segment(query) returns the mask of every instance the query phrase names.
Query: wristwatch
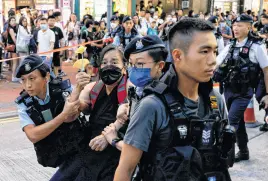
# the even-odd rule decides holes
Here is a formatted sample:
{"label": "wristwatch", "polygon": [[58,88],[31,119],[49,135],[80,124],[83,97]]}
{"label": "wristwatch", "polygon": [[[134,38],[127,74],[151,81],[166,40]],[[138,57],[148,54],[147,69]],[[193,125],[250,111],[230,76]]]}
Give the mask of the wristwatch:
{"label": "wristwatch", "polygon": [[116,143],[117,143],[123,139],[118,138],[114,138],[116,139],[113,139],[111,145],[114,147],[116,147]]}

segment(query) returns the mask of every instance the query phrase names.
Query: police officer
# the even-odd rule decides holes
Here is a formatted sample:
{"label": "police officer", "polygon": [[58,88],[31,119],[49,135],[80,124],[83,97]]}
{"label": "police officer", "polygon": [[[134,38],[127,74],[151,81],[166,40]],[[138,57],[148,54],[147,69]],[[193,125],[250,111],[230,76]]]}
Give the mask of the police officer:
{"label": "police officer", "polygon": [[245,160],[249,160],[249,151],[247,146],[248,138],[246,131],[244,120],[244,112],[252,97],[258,81],[258,74],[262,71],[264,75],[264,80],[266,91],[265,95],[261,100],[265,105],[266,109],[268,106],[268,98],[267,94],[268,88],[268,61],[266,48],[261,38],[251,36],[249,32],[253,21],[251,17],[243,14],[235,19],[233,25],[233,29],[235,38],[222,52],[217,58],[218,69],[216,71],[214,75],[214,80],[220,82],[224,89],[224,95],[229,113],[228,117],[231,125],[233,125],[236,129],[237,142],[239,149],[239,151],[236,156],[236,161]]}
{"label": "police officer", "polygon": [[[21,78],[23,89],[20,96],[16,100],[18,110],[18,114],[22,129],[28,138],[34,145],[38,162],[45,167],[68,167],[72,161],[76,159],[76,155],[78,155],[79,149],[88,146],[84,136],[84,130],[77,118],[79,114],[79,101],[70,101],[67,96],[70,95],[71,85],[69,80],[63,81],[59,79],[51,79],[49,74],[50,70],[48,66],[44,63],[40,57],[36,55],[31,55],[26,57],[17,70],[16,77]],[[62,173],[65,174],[72,174],[72,170],[69,170],[68,173]]]}
{"label": "police officer", "polygon": [[221,31],[219,26],[218,17],[216,16],[212,16],[207,20],[209,21],[216,27],[214,31],[215,36],[217,41],[218,47],[218,54],[221,53],[221,52],[224,48],[224,43]]}
{"label": "police officer", "polygon": [[113,44],[117,46],[122,45],[124,49],[128,43],[133,39],[138,36],[140,36],[136,29],[134,28],[134,24],[132,18],[129,16],[125,16],[123,19],[123,27],[119,33],[115,36]]}
{"label": "police officer", "polygon": [[119,19],[118,16],[114,15],[113,15],[110,20],[111,22],[111,28],[109,32],[110,32],[110,36],[114,38],[116,35],[116,34],[120,32],[122,28],[119,23]]}
{"label": "police officer", "polygon": [[[142,180],[200,180],[204,178],[204,180],[231,180],[226,166],[225,161],[221,160],[219,152],[214,153],[212,147],[216,148],[210,140],[215,140],[220,141],[211,137],[216,131],[212,129],[214,121],[220,124],[220,120],[225,117],[224,106],[221,96],[214,92],[210,79],[216,64],[215,55],[217,47],[216,39],[213,33],[214,27],[206,21],[193,18],[189,19],[188,18],[180,21],[173,26],[169,32],[170,47],[174,61],[169,70],[159,81],[150,81],[155,77],[155,73],[160,73],[164,63],[164,57],[159,58],[154,53],[157,45],[153,45],[154,43],[147,44],[142,40],[136,39],[127,46],[125,50],[125,55],[133,67],[129,69],[129,74],[130,80],[134,85],[143,87],[142,97],[138,103],[132,103],[130,117],[130,122],[125,137],[119,165],[116,172],[114,181],[129,181],[138,162],[141,173]],[[210,104],[210,93],[216,95],[218,110],[215,118],[213,115],[213,110]],[[187,161],[182,163],[183,158],[187,159],[191,157],[191,165],[196,169],[190,169]],[[193,124],[198,127],[197,132],[191,131]],[[195,145],[200,151],[203,160],[200,159],[200,154],[191,144]],[[209,125],[202,119],[212,119]],[[233,140],[224,140],[232,144]],[[205,144],[208,151],[203,150]],[[202,160],[204,167],[204,173],[202,170]],[[147,47],[153,48],[149,52]],[[151,41],[154,42],[159,38],[156,38]],[[224,153],[230,152],[229,148]],[[199,144],[194,144],[196,140]]]}

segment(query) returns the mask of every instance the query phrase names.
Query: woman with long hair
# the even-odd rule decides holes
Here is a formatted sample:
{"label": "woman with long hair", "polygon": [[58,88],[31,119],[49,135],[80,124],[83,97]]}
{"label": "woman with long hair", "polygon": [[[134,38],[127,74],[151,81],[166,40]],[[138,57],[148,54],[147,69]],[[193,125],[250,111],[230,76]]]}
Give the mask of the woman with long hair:
{"label": "woman with long hair", "polygon": [[[16,48],[16,36],[17,34],[16,21],[15,17],[10,17],[8,21],[8,26],[7,33],[8,31],[7,42],[7,51],[11,54],[11,58],[15,58],[17,57]],[[11,63],[12,63],[12,82],[19,82],[19,78],[18,80],[15,75],[16,71],[17,68],[19,64],[19,60],[17,59],[13,59]]]}
{"label": "woman with long hair", "polygon": [[[19,24],[17,36],[17,54],[18,52],[20,57],[22,57],[21,60],[21,61],[25,58],[22,56],[25,56],[29,54],[29,47],[28,47],[30,40],[32,36],[30,32],[27,27],[27,18],[23,17],[21,17],[19,21]],[[20,46],[25,45],[21,48],[25,48],[24,50],[20,50],[22,49],[18,47],[18,43],[20,43]]]}
{"label": "woman with long hair", "polygon": [[[80,29],[79,27],[79,23],[77,22],[77,18],[75,14],[73,13],[72,13],[68,22],[67,23],[64,28],[68,29],[67,30],[68,44],[68,46],[74,46],[78,44],[78,38]],[[77,49],[75,48],[70,48],[68,52],[68,57],[67,62],[71,62],[74,57],[74,51]]]}

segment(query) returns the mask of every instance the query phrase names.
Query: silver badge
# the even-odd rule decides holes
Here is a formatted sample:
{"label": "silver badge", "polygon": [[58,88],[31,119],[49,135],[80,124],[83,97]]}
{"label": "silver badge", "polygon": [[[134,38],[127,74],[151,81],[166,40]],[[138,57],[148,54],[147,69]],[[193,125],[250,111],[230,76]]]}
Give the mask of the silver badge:
{"label": "silver badge", "polygon": [[28,63],[26,64],[25,65],[25,71],[30,71],[31,69],[31,67],[29,63]]}
{"label": "silver badge", "polygon": [[141,40],[140,40],[136,42],[136,49],[142,49],[144,46]]}
{"label": "silver badge", "polygon": [[178,130],[180,134],[180,138],[182,139],[186,139],[187,135],[187,126],[185,125],[181,125],[177,127],[177,131]]}
{"label": "silver badge", "polygon": [[239,17],[238,16],[237,21],[240,21],[242,19]]}

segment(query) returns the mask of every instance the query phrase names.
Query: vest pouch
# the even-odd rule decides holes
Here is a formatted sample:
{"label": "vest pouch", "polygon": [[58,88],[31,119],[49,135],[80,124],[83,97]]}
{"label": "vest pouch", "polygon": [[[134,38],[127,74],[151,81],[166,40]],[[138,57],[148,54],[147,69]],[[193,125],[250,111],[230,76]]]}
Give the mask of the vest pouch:
{"label": "vest pouch", "polygon": [[164,152],[160,154],[157,154],[157,161],[155,165],[154,164],[153,174],[150,180],[155,181],[199,181],[202,176],[203,171],[202,170],[202,164],[201,157],[198,151],[194,148],[190,146],[184,146],[182,147],[176,147],[170,148]]}
{"label": "vest pouch", "polygon": [[216,82],[220,82],[224,81],[224,80],[226,77],[228,73],[228,69],[227,69],[228,67],[226,63],[221,64],[219,67],[218,67],[214,73],[213,77],[212,79]]}
{"label": "vest pouch", "polygon": [[205,173],[204,176],[204,181],[226,181],[225,175],[221,172],[207,172],[209,173]]}
{"label": "vest pouch", "polygon": [[240,93],[241,91],[241,84],[239,72],[240,71],[234,70],[230,73],[229,80],[228,85],[229,85],[232,91],[232,92],[236,93]]}
{"label": "vest pouch", "polygon": [[253,88],[256,88],[258,83],[258,78],[260,70],[258,67],[258,65],[250,64],[249,67],[249,79],[250,83]]}

